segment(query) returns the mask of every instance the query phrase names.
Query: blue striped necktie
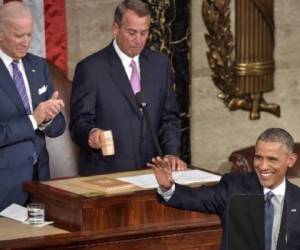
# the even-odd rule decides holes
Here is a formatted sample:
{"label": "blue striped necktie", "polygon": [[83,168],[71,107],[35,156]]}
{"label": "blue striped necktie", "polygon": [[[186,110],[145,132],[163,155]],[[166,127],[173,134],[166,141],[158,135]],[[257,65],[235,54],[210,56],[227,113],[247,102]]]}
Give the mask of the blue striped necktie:
{"label": "blue striped necktie", "polygon": [[265,250],[271,250],[272,242],[272,231],[274,216],[274,207],[271,200],[274,196],[274,193],[270,191],[266,194],[265,205]]}
{"label": "blue striped necktie", "polygon": [[[31,114],[31,109],[30,107],[28,95],[27,95],[25,86],[22,74],[19,69],[18,66],[19,61],[13,60],[12,64],[13,74],[13,79],[18,92],[21,99],[23,103],[25,110],[27,114]],[[37,161],[37,154],[35,151],[32,156],[33,158],[33,163],[34,165]]]}
{"label": "blue striped necktie", "polygon": [[25,86],[23,78],[21,73],[18,67],[18,61],[14,60],[12,63],[13,75],[13,79],[15,83],[15,85],[18,91],[20,97],[23,103],[25,110],[27,114],[31,114],[31,110],[28,97],[27,95]]}

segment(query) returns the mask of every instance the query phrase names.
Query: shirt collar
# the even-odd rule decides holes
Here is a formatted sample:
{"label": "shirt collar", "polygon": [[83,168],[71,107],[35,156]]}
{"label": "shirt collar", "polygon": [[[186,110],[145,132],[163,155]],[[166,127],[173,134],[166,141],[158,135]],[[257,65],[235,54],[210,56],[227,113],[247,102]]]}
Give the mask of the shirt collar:
{"label": "shirt collar", "polygon": [[121,60],[123,65],[129,66],[132,60],[134,60],[138,65],[139,59],[139,55],[136,56],[132,58],[127,55],[121,50],[117,44],[116,39],[114,39],[113,44],[115,50],[117,54]]}
{"label": "shirt collar", "polygon": [[270,191],[272,191],[276,197],[281,203],[283,199],[285,194],[286,188],[286,179],[284,178],[283,182],[275,188],[274,189],[270,189],[265,187],[263,188],[264,190],[264,195]]}
{"label": "shirt collar", "polygon": [[[11,63],[15,60],[13,58],[8,55],[1,49],[0,50],[0,57],[7,68],[10,67]],[[20,65],[23,64],[22,61],[22,59],[19,59],[18,61]]]}
{"label": "shirt collar", "polygon": [[0,49],[0,57],[7,68],[8,67],[11,65],[11,64],[13,60],[13,58],[9,56],[4,52],[2,52],[4,51]]}

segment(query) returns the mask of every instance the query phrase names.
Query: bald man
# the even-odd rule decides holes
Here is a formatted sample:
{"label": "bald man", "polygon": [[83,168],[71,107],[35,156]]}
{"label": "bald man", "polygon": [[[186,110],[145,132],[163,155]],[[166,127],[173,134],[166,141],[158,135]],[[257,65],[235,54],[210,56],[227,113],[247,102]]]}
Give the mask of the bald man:
{"label": "bald man", "polygon": [[65,128],[65,120],[61,112],[64,105],[63,101],[58,97],[58,92],[53,92],[53,87],[50,75],[45,60],[41,58],[28,53],[32,35],[33,25],[32,15],[30,9],[24,4],[20,2],[10,2],[0,7],[0,191],[0,210],[13,203],[24,205],[28,199],[28,194],[22,191],[22,185],[24,181],[37,180],[44,180],[49,178],[49,158],[45,142],[45,135],[51,137],[56,137],[62,134]]}

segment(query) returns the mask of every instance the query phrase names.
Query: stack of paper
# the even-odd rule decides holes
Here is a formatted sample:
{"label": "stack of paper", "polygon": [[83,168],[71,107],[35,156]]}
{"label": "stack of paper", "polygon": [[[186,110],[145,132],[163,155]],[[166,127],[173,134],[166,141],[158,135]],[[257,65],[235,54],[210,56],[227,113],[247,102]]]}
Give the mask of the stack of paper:
{"label": "stack of paper", "polygon": [[[221,176],[210,173],[205,171],[199,170],[188,170],[184,171],[176,171],[171,174],[173,174],[173,178],[176,183],[183,184],[199,183],[216,182],[220,180]],[[144,188],[156,188],[158,185],[155,177],[154,174],[148,174],[146,175],[140,175],[136,176],[124,177],[116,178],[119,180],[131,183],[137,186]]]}

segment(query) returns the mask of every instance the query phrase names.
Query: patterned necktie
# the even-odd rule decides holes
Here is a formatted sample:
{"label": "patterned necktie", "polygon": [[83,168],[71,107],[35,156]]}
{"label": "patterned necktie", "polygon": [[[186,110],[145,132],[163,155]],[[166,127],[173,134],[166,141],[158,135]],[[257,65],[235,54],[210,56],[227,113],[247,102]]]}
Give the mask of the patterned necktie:
{"label": "patterned necktie", "polygon": [[[31,110],[28,97],[27,95],[25,86],[22,74],[18,68],[18,61],[15,61],[15,59],[12,63],[13,74],[13,78],[14,82],[20,97],[23,103],[25,110],[27,114],[31,114]],[[33,156],[32,154],[33,160],[33,164],[36,164],[38,157],[36,152],[33,152]],[[35,173],[32,175],[34,176],[33,180],[38,180],[38,175],[39,174]]]}
{"label": "patterned necktie", "polygon": [[31,114],[31,110],[28,97],[27,95],[25,86],[22,74],[18,68],[18,61],[15,61],[15,59],[12,63],[13,74],[13,78],[20,97],[22,101],[27,114]]}
{"label": "patterned necktie", "polygon": [[132,71],[130,79],[131,84],[134,94],[136,94],[136,93],[141,91],[141,86],[139,76],[138,74],[136,62],[133,59],[130,64],[130,65],[132,69]]}
{"label": "patterned necktie", "polygon": [[274,216],[274,207],[271,201],[271,200],[274,196],[274,194],[270,191],[266,194],[265,205],[265,250],[271,250],[272,242],[272,231]]}

